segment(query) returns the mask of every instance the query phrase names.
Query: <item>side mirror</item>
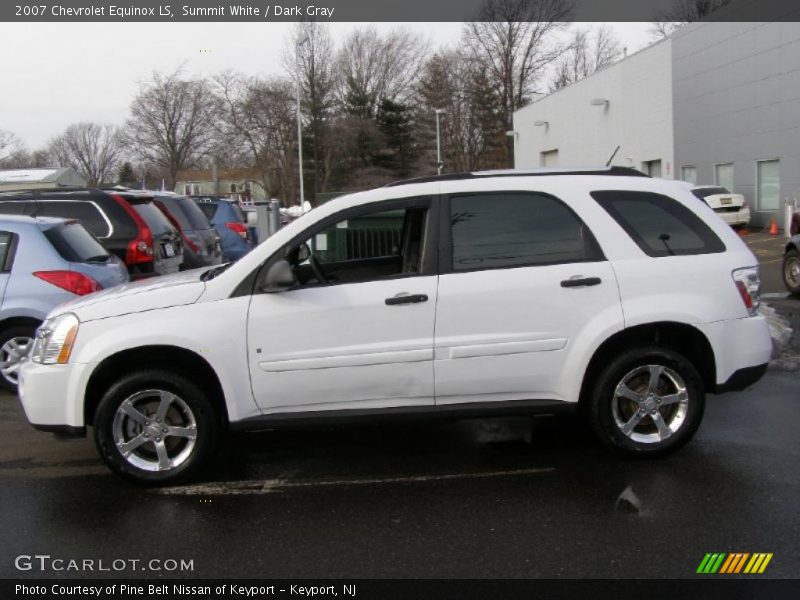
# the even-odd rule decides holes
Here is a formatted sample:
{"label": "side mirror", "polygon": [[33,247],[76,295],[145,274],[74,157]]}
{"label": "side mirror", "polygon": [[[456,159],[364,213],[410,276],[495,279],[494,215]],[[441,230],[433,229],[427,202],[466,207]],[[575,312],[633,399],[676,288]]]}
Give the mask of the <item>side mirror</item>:
{"label": "side mirror", "polygon": [[271,265],[262,279],[258,287],[261,292],[266,293],[275,293],[283,291],[291,287],[295,284],[295,278],[291,267],[288,261],[284,259],[280,259]]}

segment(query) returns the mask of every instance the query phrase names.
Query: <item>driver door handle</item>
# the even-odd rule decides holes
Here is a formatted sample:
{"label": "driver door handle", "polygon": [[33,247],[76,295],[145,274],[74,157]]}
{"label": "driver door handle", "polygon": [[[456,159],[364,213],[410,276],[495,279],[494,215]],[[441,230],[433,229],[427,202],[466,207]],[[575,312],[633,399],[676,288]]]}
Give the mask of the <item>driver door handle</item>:
{"label": "driver door handle", "polygon": [[586,287],[595,286],[601,284],[601,279],[598,277],[584,277],[578,276],[576,277],[561,281],[561,287],[567,288],[578,287]]}
{"label": "driver door handle", "polygon": [[428,300],[428,296],[425,294],[415,294],[411,295],[403,295],[391,297],[385,299],[385,304],[391,306],[396,305],[418,303],[425,302]]}

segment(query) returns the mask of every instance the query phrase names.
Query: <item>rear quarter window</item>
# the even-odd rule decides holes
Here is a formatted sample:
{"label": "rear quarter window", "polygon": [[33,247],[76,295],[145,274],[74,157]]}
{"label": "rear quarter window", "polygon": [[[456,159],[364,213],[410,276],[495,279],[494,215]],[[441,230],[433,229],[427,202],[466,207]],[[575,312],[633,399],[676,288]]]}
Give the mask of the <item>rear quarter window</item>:
{"label": "rear quarter window", "polygon": [[595,191],[590,194],[623,229],[648,256],[657,257],[676,255],[695,255],[725,252],[726,248],[724,244],[705,222],[688,208],[676,200],[664,195],[650,192],[628,191]]}
{"label": "rear quarter window", "polygon": [[45,230],[44,235],[63,259],[69,262],[104,262],[110,256],[105,249],[85,228],[76,222],[72,222]]}

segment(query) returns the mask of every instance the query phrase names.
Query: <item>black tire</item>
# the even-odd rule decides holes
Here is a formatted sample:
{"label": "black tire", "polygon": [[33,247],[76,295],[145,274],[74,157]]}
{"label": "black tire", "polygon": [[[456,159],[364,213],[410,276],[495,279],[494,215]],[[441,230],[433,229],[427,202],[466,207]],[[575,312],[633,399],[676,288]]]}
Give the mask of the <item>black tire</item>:
{"label": "black tire", "polygon": [[[29,340],[31,345],[28,350],[32,349],[32,343],[35,336],[36,327],[32,325],[13,325],[0,331],[0,349],[4,348],[8,342],[12,340],[25,338]],[[17,383],[7,377],[5,373],[0,373],[0,387],[10,392],[17,393]],[[8,358],[3,350],[0,354],[0,361],[4,361]]]}
{"label": "black tire", "polygon": [[[106,392],[99,403],[95,416],[94,429],[96,446],[102,458],[114,472],[135,483],[148,486],[180,483],[198,474],[216,448],[221,430],[221,420],[207,394],[188,378],[183,375],[162,370],[148,369],[126,375],[113,384]],[[192,428],[186,419],[189,413],[194,421],[195,436],[193,440],[180,436],[163,435],[163,445],[170,438],[170,444],[181,461],[178,465],[160,470],[149,470],[131,462],[159,461],[156,450],[156,444],[148,432],[169,426],[179,427],[185,431]],[[161,424],[156,424],[156,411],[151,410],[152,404],[158,402],[153,393],[162,391],[174,395],[182,404],[172,400],[166,417]],[[120,424],[116,436],[122,431],[125,440],[130,441],[139,435],[149,438],[126,458],[115,441],[115,420]],[[147,427],[135,419],[118,412],[126,401],[132,401],[140,416],[148,416]],[[178,451],[183,447],[184,453]]]}
{"label": "black tire", "polygon": [[783,281],[788,291],[793,295],[800,295],[800,277],[798,277],[791,275],[791,270],[795,268],[800,268],[800,252],[796,249],[789,249],[784,253],[782,268]]}
{"label": "black tire", "polygon": [[[668,348],[653,346],[627,350],[612,359],[596,380],[589,399],[588,414],[591,426],[600,440],[614,451],[631,456],[650,457],[666,455],[680,448],[692,438],[701,423],[705,405],[705,392],[701,378],[694,366],[682,355]],[[640,398],[641,404],[617,395],[618,385],[624,382],[629,383],[638,389],[633,390]],[[649,365],[662,367],[660,374],[653,379],[659,382],[655,395],[648,397],[649,383],[651,379]],[[685,389],[687,397],[686,403],[665,404],[668,399],[676,398],[680,388],[673,381],[679,381]],[[657,420],[669,427],[674,427],[675,431],[663,436],[657,425]],[[635,423],[630,435],[626,435],[620,423]],[[639,421],[634,421],[634,416],[638,417]]]}

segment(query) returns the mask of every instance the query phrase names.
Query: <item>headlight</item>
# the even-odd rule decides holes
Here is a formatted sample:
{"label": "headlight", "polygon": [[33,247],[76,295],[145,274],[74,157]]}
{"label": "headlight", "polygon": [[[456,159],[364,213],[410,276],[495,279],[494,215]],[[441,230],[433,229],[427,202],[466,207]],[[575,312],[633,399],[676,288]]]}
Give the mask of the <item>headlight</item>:
{"label": "headlight", "polygon": [[79,329],[79,320],[77,316],[71,313],[66,313],[46,321],[37,331],[32,353],[32,361],[43,364],[67,364]]}

